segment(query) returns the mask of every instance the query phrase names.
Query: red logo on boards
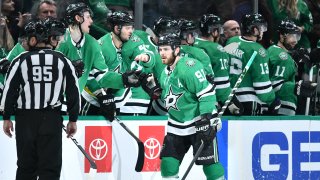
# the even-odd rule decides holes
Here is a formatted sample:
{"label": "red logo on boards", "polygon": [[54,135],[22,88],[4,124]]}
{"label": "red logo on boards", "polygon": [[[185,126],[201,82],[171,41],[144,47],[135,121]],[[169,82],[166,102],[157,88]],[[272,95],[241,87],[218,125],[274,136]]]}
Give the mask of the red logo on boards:
{"label": "red logo on boards", "polygon": [[139,137],[142,142],[144,142],[145,153],[144,166],[142,171],[146,172],[147,171],[160,171],[160,153],[164,137],[165,130],[165,126],[140,126],[139,129]]}
{"label": "red logo on boards", "polygon": [[[97,166],[97,172],[111,172],[112,170],[112,127],[110,126],[86,126],[85,129],[85,149],[89,154],[95,162]],[[89,173],[90,166],[89,162],[85,159],[85,173]]]}

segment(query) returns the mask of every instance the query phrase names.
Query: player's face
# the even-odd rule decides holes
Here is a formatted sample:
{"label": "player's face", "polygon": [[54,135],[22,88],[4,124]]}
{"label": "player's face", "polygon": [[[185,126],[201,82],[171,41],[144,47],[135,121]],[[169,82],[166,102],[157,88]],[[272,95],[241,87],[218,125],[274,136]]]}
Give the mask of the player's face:
{"label": "player's face", "polygon": [[301,35],[299,34],[287,34],[285,40],[284,44],[285,43],[287,47],[287,48],[292,49],[294,48],[300,39]]}
{"label": "player's face", "polygon": [[123,25],[121,29],[121,33],[120,35],[122,40],[127,41],[129,40],[134,30],[133,25]]}
{"label": "player's face", "polygon": [[171,46],[167,45],[165,46],[159,46],[158,51],[159,49],[159,53],[161,57],[161,59],[163,64],[169,65],[173,64],[175,57],[173,55],[175,54],[173,54],[174,52]]}
{"label": "player's face", "polygon": [[81,24],[81,28],[84,33],[89,33],[90,29],[91,24],[92,26],[93,21],[89,12],[84,12],[83,15],[83,23]]}

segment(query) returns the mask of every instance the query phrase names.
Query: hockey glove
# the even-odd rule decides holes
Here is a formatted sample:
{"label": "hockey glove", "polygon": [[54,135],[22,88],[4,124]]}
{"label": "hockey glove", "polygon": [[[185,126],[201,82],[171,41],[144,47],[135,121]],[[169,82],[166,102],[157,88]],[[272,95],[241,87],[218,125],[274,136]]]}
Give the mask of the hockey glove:
{"label": "hockey glove", "polygon": [[0,62],[0,73],[5,75],[7,72],[10,66],[10,64],[11,62],[6,59],[2,59]]}
{"label": "hockey glove", "polygon": [[114,100],[114,95],[112,94],[108,94],[104,95],[100,94],[97,96],[100,107],[100,114],[102,115],[111,122],[114,120],[114,116],[116,111],[116,106]]}
{"label": "hockey glove", "polygon": [[279,110],[281,106],[281,102],[279,98],[275,98],[275,99],[269,106],[267,112],[265,109],[265,112],[264,110],[262,114],[264,115],[268,115],[272,116],[273,115],[277,115]]}
{"label": "hockey glove", "polygon": [[238,116],[242,115],[244,111],[244,108],[242,104],[238,99],[236,96],[237,95],[234,95],[231,101],[228,106],[228,110],[230,113],[230,114]]}
{"label": "hockey glove", "polygon": [[84,72],[84,64],[82,60],[80,59],[81,60],[72,61],[72,63],[75,69],[76,74],[78,78],[81,77]]}
{"label": "hockey glove", "polygon": [[214,75],[213,74],[210,74],[206,75],[206,77],[207,81],[211,84],[214,84]]}
{"label": "hockey glove", "polygon": [[147,92],[149,96],[153,99],[158,99],[161,95],[162,90],[160,86],[160,85],[157,80],[153,75],[154,74],[149,74],[141,73],[139,77],[139,81],[141,82],[141,87],[143,88],[145,92]]}
{"label": "hockey glove", "polygon": [[297,96],[306,97],[312,97],[315,93],[317,85],[317,83],[312,83],[314,82],[300,80],[300,81],[296,83],[295,88],[295,93]]}
{"label": "hockey glove", "polygon": [[[201,114],[201,119],[195,122],[196,133],[196,137],[198,142],[201,140],[204,142],[205,146],[211,143],[214,139],[216,135],[216,132],[222,128],[218,128],[218,124],[219,120],[216,120],[219,118],[214,118],[214,117],[211,113],[207,113],[202,115]],[[212,125],[211,121],[215,121],[214,122]]]}
{"label": "hockey glove", "polygon": [[122,74],[122,78],[124,86],[127,87],[139,87],[140,85],[139,76],[141,72],[142,71],[137,71],[131,70],[133,71],[128,71]]}

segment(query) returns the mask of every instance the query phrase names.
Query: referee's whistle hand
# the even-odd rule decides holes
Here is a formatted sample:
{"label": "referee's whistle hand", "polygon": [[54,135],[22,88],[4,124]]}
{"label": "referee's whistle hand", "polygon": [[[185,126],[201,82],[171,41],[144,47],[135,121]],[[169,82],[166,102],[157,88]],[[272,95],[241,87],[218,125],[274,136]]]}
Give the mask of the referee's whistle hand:
{"label": "referee's whistle hand", "polygon": [[6,135],[11,138],[12,136],[12,132],[14,131],[13,124],[11,120],[4,120],[3,125],[3,130]]}
{"label": "referee's whistle hand", "polygon": [[74,137],[72,136],[76,133],[77,129],[77,125],[76,122],[69,121],[67,125],[67,138]]}

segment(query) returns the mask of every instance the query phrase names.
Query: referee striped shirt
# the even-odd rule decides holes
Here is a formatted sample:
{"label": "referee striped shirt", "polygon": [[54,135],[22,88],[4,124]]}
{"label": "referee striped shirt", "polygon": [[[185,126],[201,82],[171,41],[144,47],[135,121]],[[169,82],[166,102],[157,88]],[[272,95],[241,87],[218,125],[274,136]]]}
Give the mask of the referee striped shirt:
{"label": "referee striped shirt", "polygon": [[15,108],[20,109],[39,109],[60,107],[65,94],[68,107],[69,117],[69,121],[75,121],[77,120],[80,108],[80,95],[78,86],[78,82],[73,65],[62,53],[48,49],[41,49],[43,50],[26,52],[18,56],[11,64],[7,74],[1,102],[0,109],[4,111],[3,116],[4,119],[9,119],[11,115],[13,115]]}

